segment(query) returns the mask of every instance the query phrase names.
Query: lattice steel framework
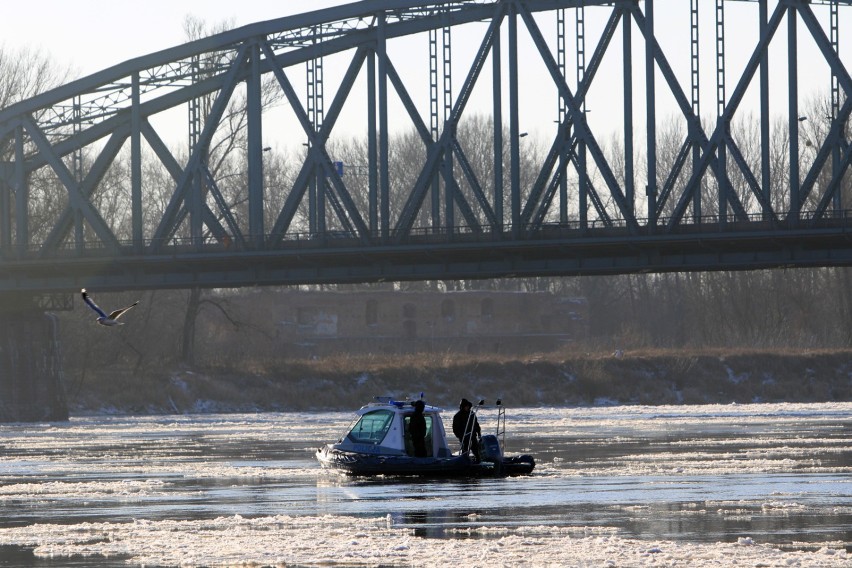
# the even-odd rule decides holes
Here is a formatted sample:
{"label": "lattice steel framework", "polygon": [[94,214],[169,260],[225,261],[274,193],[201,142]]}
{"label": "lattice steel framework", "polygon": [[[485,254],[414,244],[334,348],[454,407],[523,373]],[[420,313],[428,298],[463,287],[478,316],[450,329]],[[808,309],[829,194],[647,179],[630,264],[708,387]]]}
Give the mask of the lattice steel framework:
{"label": "lattice steel framework", "polygon": [[[848,126],[852,80],[840,50],[843,16],[851,1],[761,0],[745,2],[757,15],[747,62],[738,77],[727,66],[725,8],[732,0],[714,1],[716,118],[700,117],[701,68],[699,10],[704,0],[691,0],[683,29],[689,31],[689,70],[678,77],[655,29],[654,9],[664,0],[490,0],[442,1],[370,0],[247,26],[129,61],[0,110],[0,290],[56,291],[94,283],[102,288],[135,288],[607,273],[852,264],[847,206],[850,196]],[[519,43],[531,44],[543,73],[535,81],[558,102],[546,153],[533,166],[522,155]],[[295,177],[272,184],[264,174],[265,92],[271,86],[285,99],[302,130],[292,137],[306,140]],[[808,156],[802,156],[798,43],[803,37],[815,45],[828,70],[829,111]],[[229,105],[238,94],[245,97],[245,191],[237,196],[222,189],[224,179],[210,162],[211,146],[228,120]],[[788,159],[782,176],[770,153],[770,45],[786,47]],[[366,163],[357,166],[365,176],[345,176],[329,142],[344,107],[364,104]],[[621,149],[605,151],[587,113],[590,91],[605,82],[623,95]],[[490,107],[492,162],[487,172],[470,158],[469,143],[459,133],[474,98]],[[390,97],[405,111],[393,123],[404,119],[422,144],[419,163],[406,162],[410,182],[392,171]],[[673,160],[661,160],[657,127],[660,95],[673,100],[686,134]],[[413,92],[398,67],[412,56],[411,47],[397,48],[398,40],[424,37],[429,93]],[[759,92],[759,145],[749,154],[732,126],[750,87]],[[189,146],[170,148],[155,126],[157,116],[187,104]],[[168,171],[171,185],[160,203],[144,173],[153,167]],[[451,43],[461,33],[478,41],[472,61],[459,62]],[[348,64],[339,83],[331,86],[324,73],[326,57],[346,57]],[[620,58],[622,74],[599,73],[606,57]],[[605,15],[603,28],[592,35],[587,24],[590,11]],[[117,188],[104,188],[106,175],[124,164]],[[60,198],[46,206],[44,184],[61,187]],[[306,90],[300,94],[291,77],[300,68],[306,75]],[[621,51],[611,48],[620,28]],[[572,37],[567,15],[575,17]],[[364,103],[352,92],[365,91]],[[644,110],[635,100],[643,92]]]}

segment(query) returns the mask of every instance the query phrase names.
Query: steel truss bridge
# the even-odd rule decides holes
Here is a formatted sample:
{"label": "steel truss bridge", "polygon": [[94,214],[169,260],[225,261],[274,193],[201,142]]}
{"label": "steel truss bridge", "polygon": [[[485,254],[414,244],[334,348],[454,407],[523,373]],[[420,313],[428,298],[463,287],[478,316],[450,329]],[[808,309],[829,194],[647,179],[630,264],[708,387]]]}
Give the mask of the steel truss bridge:
{"label": "steel truss bridge", "polygon": [[[847,136],[852,81],[838,41],[849,0],[691,0],[676,43],[662,41],[673,30],[655,28],[655,13],[666,0],[368,0],[242,27],[122,63],[0,110],[0,292],[55,293],[86,286],[108,289],[231,287],[250,285],[742,269],[788,266],[836,266],[852,264],[852,218],[848,212],[850,149]],[[525,158],[520,77],[533,60],[540,70],[534,87],[553,101],[552,136],[535,164]],[[265,104],[270,92],[284,102],[296,127],[284,134],[301,149],[291,178],[269,177],[265,134],[279,130]],[[334,155],[335,126],[353,104],[363,121],[364,161],[354,170]],[[817,64],[825,67],[825,117],[800,117],[800,68]],[[596,88],[620,95],[620,106],[591,109],[618,117],[621,145],[616,151],[601,144],[612,132],[593,129],[590,109]],[[236,140],[244,169],[224,175],[212,163],[224,130],[237,119],[246,126]],[[743,67],[732,71],[727,16],[733,6],[751,14]],[[473,107],[488,109],[486,168],[472,158],[471,141],[460,134]],[[662,99],[670,100],[684,136],[665,160],[658,145]],[[404,130],[415,133],[419,146],[417,161],[406,158],[402,177],[392,134]],[[747,140],[735,128],[748,93],[756,93],[758,128]],[[188,143],[169,146],[158,118],[176,110]],[[780,161],[774,151],[771,103],[785,110],[780,128],[788,133]],[[403,73],[412,60],[428,62],[428,93]],[[712,121],[701,114],[701,82],[713,86]],[[770,91],[770,76],[786,72],[788,92]],[[453,49],[463,39],[474,44],[473,57],[463,61]],[[331,81],[325,70],[332,59],[345,62],[339,80]],[[799,44],[814,45],[820,60],[799,60]],[[820,119],[820,129],[803,143],[802,128]],[[689,52],[689,69],[677,70],[672,60]],[[147,173],[156,169],[168,174],[155,185]],[[593,12],[603,24],[586,27]],[[523,42],[535,53],[519,56]],[[601,71],[614,59],[617,71]]]}

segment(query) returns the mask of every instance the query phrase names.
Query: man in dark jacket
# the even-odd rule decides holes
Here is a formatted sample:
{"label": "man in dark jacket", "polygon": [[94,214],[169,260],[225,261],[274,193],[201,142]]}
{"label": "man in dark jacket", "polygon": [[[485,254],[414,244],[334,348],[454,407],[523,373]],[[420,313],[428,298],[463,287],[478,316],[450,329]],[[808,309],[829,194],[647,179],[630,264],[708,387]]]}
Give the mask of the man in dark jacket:
{"label": "man in dark jacket", "polygon": [[481,436],[481,429],[475,414],[472,410],[472,403],[468,400],[464,398],[460,401],[459,411],[454,415],[453,422],[453,432],[460,441],[462,453],[473,452],[474,460],[478,462],[480,460],[479,443],[478,443]]}
{"label": "man in dark jacket", "polygon": [[421,400],[417,400],[414,404],[414,413],[411,415],[409,423],[409,432],[414,450],[415,457],[427,457],[427,453],[425,440],[427,432],[426,422],[423,413],[426,404]]}

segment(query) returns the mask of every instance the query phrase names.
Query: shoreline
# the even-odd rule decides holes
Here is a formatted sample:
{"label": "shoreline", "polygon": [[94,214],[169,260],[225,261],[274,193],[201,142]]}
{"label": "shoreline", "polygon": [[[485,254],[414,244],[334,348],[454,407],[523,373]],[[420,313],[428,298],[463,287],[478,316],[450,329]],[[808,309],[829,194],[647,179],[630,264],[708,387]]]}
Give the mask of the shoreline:
{"label": "shoreline", "polygon": [[416,397],[422,392],[430,403],[452,409],[461,397],[491,399],[499,398],[512,407],[578,407],[624,405],[675,405],[792,402],[852,402],[852,351],[816,351],[797,353],[696,353],[672,351],[579,356],[558,358],[545,355],[523,359],[491,360],[466,357],[419,363],[415,359],[391,361],[299,361],[263,371],[239,372],[232,369],[181,368],[145,373],[116,368],[74,380],[73,372],[64,380],[71,416],[106,414],[164,414],[317,410],[321,411],[352,410],[377,396]]}

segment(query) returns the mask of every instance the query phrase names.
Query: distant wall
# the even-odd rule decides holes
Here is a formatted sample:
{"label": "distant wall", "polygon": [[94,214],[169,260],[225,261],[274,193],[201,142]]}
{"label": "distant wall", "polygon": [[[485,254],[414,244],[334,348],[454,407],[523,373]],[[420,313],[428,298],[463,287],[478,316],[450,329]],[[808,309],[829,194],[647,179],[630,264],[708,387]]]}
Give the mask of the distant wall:
{"label": "distant wall", "polygon": [[[251,350],[273,347],[276,353],[289,357],[307,357],[339,353],[364,353],[391,354],[437,352],[519,355],[553,351],[572,343],[586,339],[588,335],[588,305],[586,299],[552,294],[490,291],[439,292],[423,291],[359,291],[345,292],[281,291],[239,295],[228,299],[232,317],[265,327],[266,339],[249,346],[240,344],[240,354],[251,356]],[[209,311],[205,346],[212,356],[220,356],[239,344],[229,332],[216,333],[212,322],[221,321],[215,311]]]}
{"label": "distant wall", "polygon": [[0,312],[0,422],[64,421],[68,419],[68,410],[64,391],[61,381],[61,354],[57,318],[51,314],[29,311]]}

